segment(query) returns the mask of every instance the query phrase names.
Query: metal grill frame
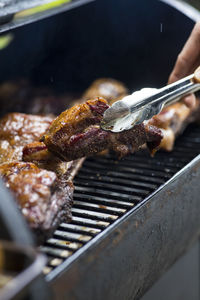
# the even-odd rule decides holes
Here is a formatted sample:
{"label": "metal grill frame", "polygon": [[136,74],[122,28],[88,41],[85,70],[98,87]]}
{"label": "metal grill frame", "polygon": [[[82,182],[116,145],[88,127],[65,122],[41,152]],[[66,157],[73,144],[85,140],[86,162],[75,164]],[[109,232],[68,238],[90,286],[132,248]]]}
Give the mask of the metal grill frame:
{"label": "metal grill frame", "polygon": [[[169,180],[166,178],[164,183],[152,193],[124,214],[86,243],[72,255],[60,263],[55,259],[56,268],[47,275],[46,279],[54,290],[58,299],[102,299],[105,295],[109,299],[139,299],[144,293],[193,243],[198,238],[200,231],[200,221],[199,217],[200,205],[199,197],[200,189],[199,181],[200,175],[200,155],[194,154],[199,152],[200,146],[200,129],[196,129],[196,136],[188,137],[187,132],[192,131],[194,127],[188,129],[184,136],[179,139],[175,149],[174,155],[180,155],[180,160],[182,165],[185,156],[189,162],[177,172],[175,170],[178,166],[178,159],[176,165],[172,166],[174,176],[171,172]],[[158,156],[173,156],[173,151],[171,154],[163,153],[158,153]],[[192,137],[195,142],[187,145],[187,139],[191,140]],[[196,157],[190,161],[191,156]],[[191,148],[196,144],[196,148]],[[184,144],[186,145],[184,154]]]}
{"label": "metal grill frame", "polygon": [[[59,299],[82,299],[81,297],[84,293],[84,299],[102,299],[102,294],[107,296],[108,299],[138,299],[175,261],[179,256],[183,254],[198,237],[200,233],[200,221],[199,217],[200,205],[199,197],[200,189],[199,183],[200,173],[200,155],[193,160],[155,192],[117,221],[106,229],[90,242],[83,247],[59,267],[57,267],[57,277],[52,279],[50,275],[46,277]],[[191,186],[195,187],[192,194],[193,199],[190,199],[191,195],[190,190]],[[120,270],[119,274],[116,270]]]}

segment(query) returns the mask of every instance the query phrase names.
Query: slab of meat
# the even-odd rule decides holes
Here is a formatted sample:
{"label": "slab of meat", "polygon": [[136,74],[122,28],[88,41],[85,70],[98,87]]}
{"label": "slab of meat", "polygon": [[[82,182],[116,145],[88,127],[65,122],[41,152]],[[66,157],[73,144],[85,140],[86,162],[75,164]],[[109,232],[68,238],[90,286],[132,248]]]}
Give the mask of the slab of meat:
{"label": "slab of meat", "polygon": [[35,164],[23,162],[13,162],[9,163],[0,164],[0,175],[13,195],[17,202],[22,213],[36,234],[38,242],[41,242],[44,238],[49,237],[54,230],[62,220],[66,221],[71,219],[71,209],[74,189],[71,181],[66,181],[64,177],[61,180],[57,178],[56,174],[53,172],[38,168]]}
{"label": "slab of meat", "polygon": [[[173,150],[174,143],[177,136],[183,132],[187,125],[200,119],[200,99],[196,99],[196,105],[192,108],[185,105],[184,101],[180,101],[165,108],[163,110],[161,113],[155,116],[146,123],[152,125],[161,129],[163,137],[159,146],[159,149],[162,149],[166,151],[170,151]],[[96,96],[100,96],[106,99],[110,105],[117,101],[121,99],[129,93],[125,86],[121,83],[117,81],[108,79],[98,79],[92,84],[90,88],[86,91],[84,95],[86,99],[90,99]],[[199,77],[195,76],[198,83],[199,81]],[[152,155],[154,151],[152,148]]]}
{"label": "slab of meat", "polygon": [[[41,240],[51,235],[51,232],[63,221],[67,221],[71,219],[71,208],[74,188],[72,181],[82,164],[84,158],[78,160],[67,162],[63,162],[60,158],[49,152],[44,144],[38,141],[45,132],[53,120],[53,116],[44,116],[30,115],[19,113],[11,113],[4,116],[0,121],[0,175],[6,183],[7,187],[11,190],[18,204],[20,209],[31,227],[36,233],[37,239]],[[55,97],[52,97],[48,90],[44,89],[37,89],[32,87],[29,82],[23,80],[16,82],[9,82],[0,86],[0,99],[5,105],[5,110],[12,110],[14,98],[14,109],[32,112],[55,112]],[[103,79],[95,82],[86,92],[89,93],[99,90],[98,94],[101,93],[109,95],[109,101],[122,94],[125,89],[122,84],[114,80]],[[56,103],[56,111],[69,100],[64,96],[60,104],[60,97]],[[24,159],[32,163],[22,162],[22,150],[24,146]]]}
{"label": "slab of meat", "polygon": [[[0,120],[0,175],[13,194],[17,202],[22,213],[35,233],[39,242],[52,234],[54,229],[63,221],[67,221],[71,219],[71,208],[74,188],[72,183],[73,179],[85,158],[68,162],[63,162],[59,157],[48,151],[46,145],[38,141],[45,132],[53,120],[53,116],[45,116],[29,115],[21,113],[9,113]],[[56,99],[49,95],[48,90],[34,88],[26,81],[4,83],[0,88],[0,98],[5,104],[5,109],[12,109],[12,101],[15,97],[14,105],[15,109],[27,111],[29,107],[36,112],[43,112],[42,104],[48,108],[47,113]],[[91,93],[99,89],[99,93],[107,94],[110,101],[123,93],[125,89],[122,84],[114,80],[103,79],[97,81],[88,89],[86,93]],[[31,162],[22,162],[22,150],[24,146],[24,159]],[[60,107],[66,100],[66,96],[61,104],[55,106]],[[10,103],[10,108],[6,103]],[[27,100],[29,104],[27,107]]]}
{"label": "slab of meat", "polygon": [[67,161],[95,154],[107,148],[116,152],[121,157],[130,153],[132,153],[139,149],[143,144],[147,143],[147,144],[151,150],[158,147],[162,138],[162,134],[160,130],[154,126],[141,124],[136,126],[132,129],[121,133],[113,133],[100,129],[100,123],[102,119],[104,111],[109,107],[106,100],[98,97],[96,99],[87,101],[86,103],[77,105],[67,110],[55,119],[41,140],[51,152],[56,153],[56,155]]}
{"label": "slab of meat", "polygon": [[169,106],[163,109],[161,113],[155,116],[150,120],[149,119],[148,124],[155,126],[161,129],[161,130],[163,134],[163,138],[160,145],[160,148],[164,150],[169,151],[173,150],[174,143],[177,136],[183,132],[187,125],[191,123],[200,119],[200,99],[199,101],[197,98],[195,106],[191,108],[187,106],[186,105],[183,101],[180,101]]}
{"label": "slab of meat", "polygon": [[76,173],[82,164],[82,160],[68,162],[64,162],[52,155],[48,158],[36,164],[32,163],[22,162],[22,149],[28,143],[38,140],[49,126],[54,117],[48,117],[29,115],[18,113],[10,113],[0,120],[0,175],[13,194],[18,204],[20,209],[28,222],[31,228],[35,231],[38,242],[50,236],[54,229],[63,221],[67,221],[71,219],[71,209],[74,189],[72,181]]}

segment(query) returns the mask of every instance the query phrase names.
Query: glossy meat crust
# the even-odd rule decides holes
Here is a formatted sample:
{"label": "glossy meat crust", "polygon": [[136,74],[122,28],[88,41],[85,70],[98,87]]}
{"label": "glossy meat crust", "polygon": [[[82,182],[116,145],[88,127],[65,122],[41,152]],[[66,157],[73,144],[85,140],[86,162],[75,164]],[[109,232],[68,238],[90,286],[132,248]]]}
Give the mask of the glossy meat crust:
{"label": "glossy meat crust", "polygon": [[38,168],[35,164],[23,162],[13,162],[11,163],[5,163],[0,165],[0,174],[7,186],[13,194],[17,202],[22,213],[37,236],[38,242],[50,236],[52,232],[58,225],[58,220],[71,220],[71,208],[73,196],[73,185],[71,181],[65,181],[64,177],[60,181],[54,172],[53,172]]}
{"label": "glossy meat crust", "polygon": [[51,123],[54,118],[50,116],[46,116],[28,115],[20,113],[11,113],[4,116],[0,121],[0,163],[9,162],[16,160],[22,160],[22,150],[25,145],[39,139],[44,133],[47,129]]}
{"label": "glossy meat crust", "polygon": [[50,236],[53,230],[63,221],[67,221],[71,219],[71,209],[74,189],[72,181],[76,173],[82,164],[82,160],[65,163],[52,154],[39,161],[32,159],[31,163],[21,162],[22,158],[22,149],[28,143],[38,140],[49,126],[53,119],[52,117],[48,117],[29,115],[18,113],[10,113],[0,120],[0,175],[14,195],[18,203],[20,209],[31,227],[36,233],[36,237],[39,242]]}
{"label": "glossy meat crust", "polygon": [[96,99],[87,101],[86,103],[77,105],[64,112],[54,120],[41,141],[44,142],[48,149],[63,159],[68,161],[85,156],[89,156],[97,153],[107,148],[116,152],[121,157],[130,153],[132,153],[139,149],[143,144],[147,143],[147,144],[151,150],[158,147],[162,138],[162,132],[154,126],[141,124],[136,126],[132,129],[121,133],[113,133],[100,129],[100,123],[102,119],[104,111],[109,107],[106,100],[98,97]]}

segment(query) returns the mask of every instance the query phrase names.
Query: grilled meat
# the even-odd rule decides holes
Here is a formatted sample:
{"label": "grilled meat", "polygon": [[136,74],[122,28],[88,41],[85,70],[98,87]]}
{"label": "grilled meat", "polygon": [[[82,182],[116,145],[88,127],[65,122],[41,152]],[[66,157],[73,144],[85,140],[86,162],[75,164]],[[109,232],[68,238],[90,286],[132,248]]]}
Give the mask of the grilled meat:
{"label": "grilled meat", "polygon": [[188,107],[184,102],[180,101],[167,107],[163,109],[161,113],[155,116],[150,120],[149,119],[148,124],[155,126],[161,129],[163,134],[163,138],[160,145],[160,148],[164,150],[169,151],[173,150],[173,146],[175,141],[176,136],[182,133],[186,127],[186,126],[192,122],[196,121],[199,119],[200,111],[200,100],[196,100],[196,105],[192,108]]}
{"label": "grilled meat", "polygon": [[[172,149],[175,136],[181,132],[187,124],[195,120],[199,106],[199,101],[193,110],[186,107],[184,103],[180,102],[167,107],[159,114],[146,123],[136,126],[132,129],[122,133],[113,133],[102,130],[100,124],[104,111],[109,107],[108,102],[101,98],[97,98],[70,108],[53,121],[53,116],[36,116],[17,113],[8,114],[0,120],[0,175],[12,192],[23,214],[33,230],[37,233],[37,237],[40,241],[49,236],[54,229],[63,221],[70,220],[71,216],[71,208],[74,188],[72,181],[84,159],[76,159],[85,156],[92,155],[106,149],[114,150],[121,157],[137,150],[146,143],[152,153],[160,146],[168,151]],[[101,79],[94,82],[84,95],[85,99],[95,96],[105,96],[110,104],[126,95],[127,91],[123,85],[114,80]],[[43,135],[41,143],[38,141]],[[22,162],[22,148],[24,162]]]}
{"label": "grilled meat", "polygon": [[22,160],[22,150],[25,145],[39,139],[44,133],[47,129],[51,123],[54,117],[49,116],[45,116],[45,117],[33,115],[28,115],[20,113],[11,113],[4,116],[0,121],[0,163],[9,162],[16,160]]}
{"label": "grilled meat", "polygon": [[[72,180],[83,162],[84,158],[77,160],[68,162],[64,162],[47,149],[46,145],[38,141],[47,129],[52,121],[54,116],[37,116],[18,113],[9,113],[0,120],[0,175],[13,194],[22,212],[30,226],[37,234],[37,239],[42,240],[51,235],[51,233],[58,225],[62,221],[66,221],[71,219],[71,208],[74,188],[73,187]],[[51,107],[53,97],[49,96],[48,91],[35,89],[27,82],[23,81],[20,84],[12,82],[2,85],[0,91],[0,98],[5,100],[5,107],[7,102],[11,103],[12,98],[18,99],[16,109],[27,111],[27,107],[32,109],[36,112],[44,112],[41,108],[42,103],[47,103],[46,108]],[[97,82],[101,88],[101,92],[106,92],[110,100],[116,96],[122,94],[125,89],[122,85],[113,80],[107,81],[105,86],[105,80],[99,80],[87,90],[87,93],[94,92],[94,86],[97,90]],[[23,155],[24,160],[29,162],[22,162],[22,150],[24,146]],[[95,123],[98,118],[98,114],[91,124]],[[29,97],[29,106],[25,105]],[[100,114],[102,109],[100,104],[99,109]],[[61,102],[65,103],[65,99]],[[93,118],[93,113],[90,117]]]}
{"label": "grilled meat", "polygon": [[[71,214],[70,209],[72,204],[73,188],[72,180],[80,167],[84,159],[68,162],[64,162],[47,150],[46,146],[38,141],[53,120],[53,116],[40,116],[28,115],[20,113],[9,113],[0,120],[0,173],[7,185],[12,191],[16,199],[23,214],[26,218],[32,229],[40,233],[40,239],[48,236],[51,232],[60,222],[71,218]],[[31,112],[39,113],[43,113],[43,107],[47,108],[47,112],[54,111],[49,109],[55,101],[54,97],[50,96],[48,90],[42,89],[35,89],[26,81],[10,82],[0,86],[0,98],[5,104],[5,110],[11,110],[13,104],[11,100],[15,97],[15,109],[27,111],[31,105]],[[107,88],[107,94],[109,90],[110,99],[122,93],[123,89],[116,81],[110,79],[110,83],[106,82]],[[66,102],[66,96],[56,107],[57,111]],[[41,175],[48,177],[49,186],[42,181]],[[22,150],[24,146],[24,160],[31,161],[31,163],[21,162],[22,156]],[[87,91],[88,93],[94,91],[94,84]],[[99,83],[102,86],[104,80],[100,80]],[[7,107],[7,103],[11,103],[11,108]],[[105,90],[105,84],[103,90],[101,87],[101,92]],[[34,205],[31,204],[34,197]],[[26,105],[27,101],[29,105]]]}
{"label": "grilled meat", "polygon": [[6,183],[7,187],[9,187],[18,203],[20,209],[31,227],[37,234],[36,236],[40,241],[50,235],[53,229],[57,227],[61,221],[66,221],[71,219],[71,209],[74,189],[72,181],[76,173],[82,164],[82,160],[74,161],[66,163],[57,158],[51,154],[48,158],[45,156],[44,160],[36,161],[37,165],[32,162],[35,162],[34,158],[31,163],[22,162],[22,149],[28,143],[38,140],[49,126],[54,117],[48,117],[29,115],[18,113],[10,113],[0,120],[0,175]]}
{"label": "grilled meat", "polygon": [[[183,132],[187,125],[193,122],[198,120],[200,115],[200,99],[196,101],[196,105],[192,108],[186,106],[184,102],[180,101],[165,108],[163,110],[161,113],[153,117],[147,124],[152,125],[161,129],[163,136],[159,148],[164,150],[169,151],[173,150],[173,147],[176,137]],[[111,104],[119,100],[127,95],[128,91],[125,86],[121,83],[115,80],[105,79],[99,79],[94,82],[84,95],[86,99],[90,99],[96,96],[100,96],[104,98]],[[154,152],[153,148],[154,148],[153,144],[149,145],[151,149],[152,155]],[[200,80],[196,77],[197,82]]]}
{"label": "grilled meat", "polygon": [[[109,104],[111,104],[116,101],[127,95],[128,91],[126,87],[119,81],[113,79],[107,78],[102,78],[94,81],[79,100],[74,101],[74,105],[84,103],[86,99],[91,99],[97,96],[101,97],[106,98]],[[26,161],[34,162],[39,166],[47,164],[49,167],[50,165],[55,166],[52,164],[53,160],[58,160],[58,157],[57,157],[47,150],[47,148],[44,143],[40,142],[36,142],[28,144],[24,147],[23,154],[23,160]],[[100,153],[105,154],[109,151],[105,150]]]}
{"label": "grilled meat", "polygon": [[[110,105],[126,96],[128,94],[128,90],[123,83],[117,80],[109,78],[101,78],[96,80],[95,80],[86,91],[83,95],[81,104],[82,103],[83,103],[87,100],[92,99],[96,97],[101,97],[107,100],[108,104]],[[108,153],[108,149],[102,151],[97,154],[99,155],[104,155]]]}
{"label": "grilled meat", "polygon": [[71,181],[64,177],[61,180],[57,178],[56,174],[53,172],[38,168],[35,164],[23,162],[12,162],[10,163],[5,163],[0,165],[0,175],[13,194],[17,202],[22,213],[37,236],[38,241],[42,240],[46,237],[50,236],[52,231],[56,228],[60,221],[65,220],[71,220],[71,208],[73,196],[73,185]]}
{"label": "grilled meat", "polygon": [[56,173],[58,177],[63,176],[63,173],[68,179],[69,180],[73,180],[75,176],[82,164],[84,160],[84,158],[75,160],[73,160],[66,162],[62,160],[47,149],[47,146],[42,142],[32,142],[34,143],[27,144],[23,149],[23,161],[35,163],[38,167],[56,172]]}
{"label": "grilled meat", "polygon": [[91,85],[86,91],[83,95],[84,102],[86,100],[92,99],[96,97],[100,97],[105,98],[108,102],[109,105],[118,100],[121,99],[128,94],[128,91],[126,87],[119,81],[113,79],[107,78],[102,78],[94,81]]}
{"label": "grilled meat", "polygon": [[86,103],[77,105],[64,112],[54,120],[41,141],[44,142],[48,149],[63,159],[68,161],[82,157],[92,155],[108,148],[116,152],[121,157],[130,153],[132,153],[139,149],[146,142],[150,149],[157,148],[160,143],[162,138],[162,134],[160,130],[154,126],[141,124],[136,126],[132,129],[122,133],[113,133],[105,131],[100,128],[100,123],[102,119],[104,111],[109,107],[106,100],[97,97],[96,99],[87,101]]}

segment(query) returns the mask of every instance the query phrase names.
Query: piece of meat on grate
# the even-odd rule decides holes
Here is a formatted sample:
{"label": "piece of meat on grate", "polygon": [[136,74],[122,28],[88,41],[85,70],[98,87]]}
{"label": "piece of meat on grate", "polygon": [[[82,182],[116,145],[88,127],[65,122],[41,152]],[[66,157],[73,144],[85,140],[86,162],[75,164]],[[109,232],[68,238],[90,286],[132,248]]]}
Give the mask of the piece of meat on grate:
{"label": "piece of meat on grate", "polygon": [[155,126],[161,129],[163,134],[163,138],[160,145],[160,148],[167,151],[172,151],[176,137],[182,133],[187,126],[191,123],[200,119],[200,100],[198,99],[197,99],[194,106],[192,108],[187,106],[183,101],[180,101],[169,106],[164,108],[161,113],[160,113],[152,118],[152,119],[148,121],[148,124]]}
{"label": "piece of meat on grate", "polygon": [[158,147],[162,138],[162,134],[160,130],[154,126],[141,124],[136,126],[132,129],[121,133],[111,133],[100,128],[100,124],[103,114],[108,107],[107,101],[102,98],[97,97],[97,99],[89,100],[85,103],[77,105],[69,109],[64,112],[54,120],[45,134],[40,141],[44,142],[48,149],[64,160],[68,161],[86,156],[89,156],[97,153],[105,149],[109,149],[115,151],[120,157],[137,151],[140,147],[146,143],[148,147],[152,150]]}
{"label": "piece of meat on grate", "polygon": [[38,140],[48,127],[52,121],[54,117],[30,115],[18,113],[11,113],[0,119],[0,174],[7,186],[12,192],[18,204],[19,208],[22,212],[31,228],[36,232],[36,237],[39,242],[50,236],[54,229],[63,221],[71,220],[71,209],[74,189],[72,181],[76,173],[82,164],[82,160],[68,162],[64,162],[52,155],[35,164],[33,159],[31,163],[22,162],[22,149],[28,143],[33,142]]}
{"label": "piece of meat on grate", "polygon": [[71,208],[74,188],[72,181],[68,180],[64,177],[58,179],[55,173],[53,172],[38,168],[35,164],[24,162],[13,162],[11,163],[5,163],[0,165],[0,175],[8,188],[9,188],[17,202],[20,209],[23,215],[26,219],[29,225],[36,234],[37,240],[39,242],[50,236],[53,231],[61,221],[66,220],[66,221],[71,219]]}
{"label": "piece of meat on grate", "polygon": [[[21,113],[9,113],[0,120],[0,175],[13,194],[22,212],[30,226],[36,233],[37,241],[41,241],[50,236],[54,229],[63,221],[67,221],[71,219],[71,209],[74,187],[72,181],[82,164],[84,158],[73,161],[66,162],[62,161],[59,157],[48,151],[46,145],[38,141],[45,132],[53,120],[53,116],[49,116],[29,115]],[[114,80],[103,79],[95,82],[86,92],[92,94],[95,90],[108,95],[110,101],[116,97],[118,97],[124,93],[125,89],[122,84]],[[16,88],[20,97],[20,108],[26,104],[22,105],[23,99],[27,101],[33,93],[34,89],[27,88],[28,84],[22,85],[22,89],[17,84],[11,84],[4,85],[0,92],[0,97],[6,98],[4,103],[8,103],[7,99],[16,96]],[[22,162],[22,150],[24,146],[24,159],[31,162]],[[31,106],[33,110],[32,102]]]}

